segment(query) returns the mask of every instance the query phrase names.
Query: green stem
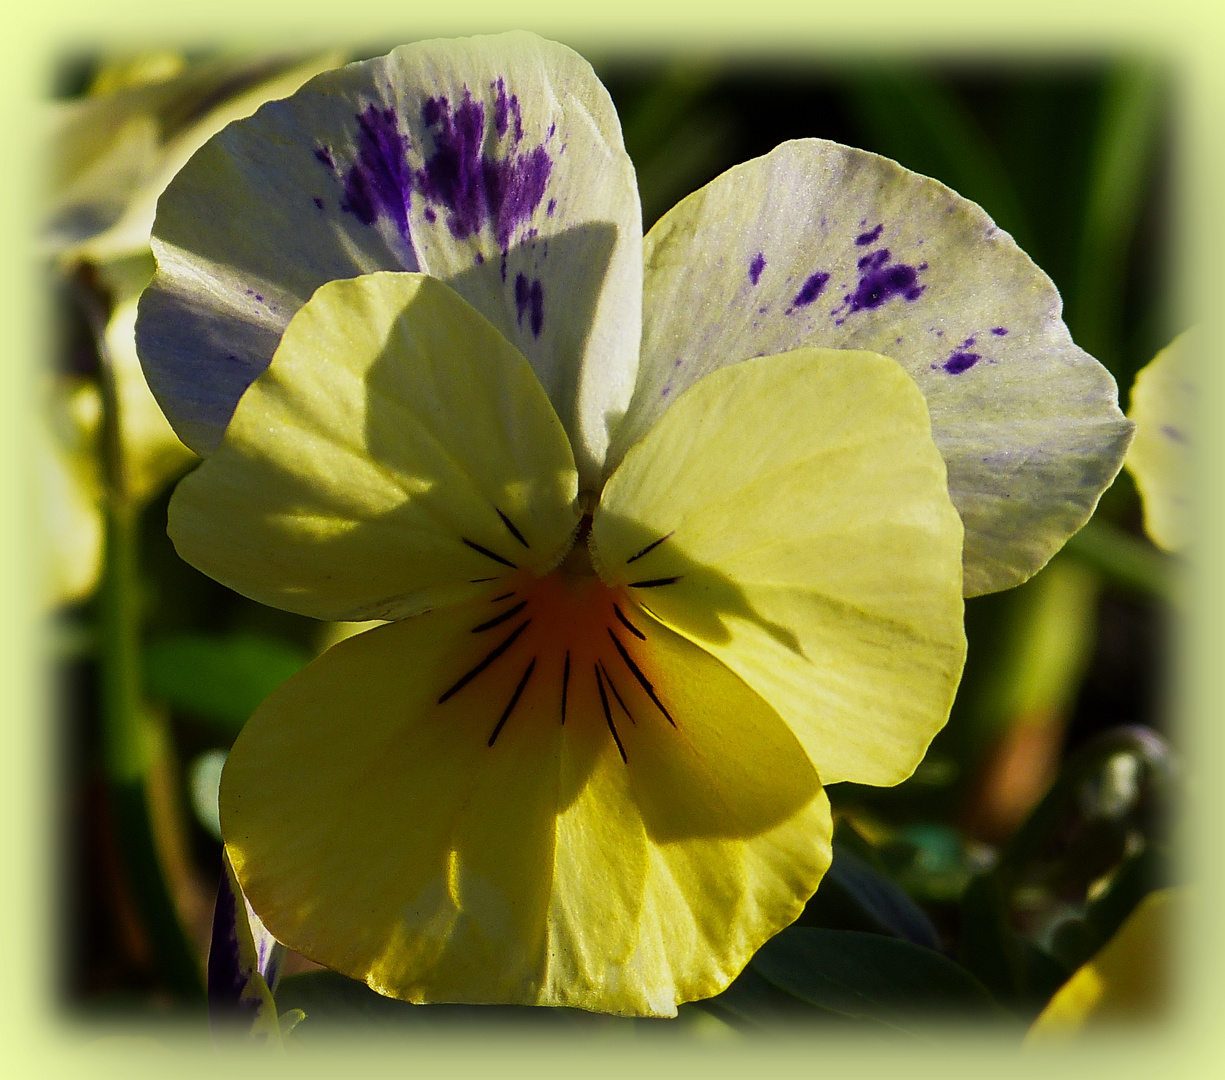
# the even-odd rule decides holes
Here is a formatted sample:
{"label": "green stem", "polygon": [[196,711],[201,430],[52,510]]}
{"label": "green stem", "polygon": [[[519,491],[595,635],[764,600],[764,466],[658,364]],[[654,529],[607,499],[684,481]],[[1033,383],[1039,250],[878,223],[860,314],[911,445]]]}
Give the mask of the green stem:
{"label": "green stem", "polygon": [[180,1002],[201,1006],[205,999],[199,960],[183,929],[159,857],[148,800],[151,759],[142,692],[137,532],[140,508],[127,490],[117,393],[104,339],[105,309],[94,283],[83,275],[78,280],[78,294],[93,327],[100,354],[101,387],[104,406],[103,445],[105,508],[105,563],[98,597],[99,657],[103,762],[120,855],[159,970]]}
{"label": "green stem", "polygon": [[1064,549],[1068,555],[1078,559],[1102,573],[1107,579],[1137,592],[1172,603],[1177,601],[1177,566],[1175,560],[1103,520],[1094,519],[1070,539]]}

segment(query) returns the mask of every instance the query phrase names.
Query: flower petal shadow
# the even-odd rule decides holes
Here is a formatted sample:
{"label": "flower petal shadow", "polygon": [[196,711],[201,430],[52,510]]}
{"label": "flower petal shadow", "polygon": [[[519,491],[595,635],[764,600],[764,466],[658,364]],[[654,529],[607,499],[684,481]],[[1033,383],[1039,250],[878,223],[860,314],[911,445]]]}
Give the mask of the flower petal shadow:
{"label": "flower petal shadow", "polygon": [[[658,531],[628,517],[598,509],[602,521],[597,534],[615,537],[616,563],[609,560],[609,553],[599,552],[607,573],[628,580],[630,594],[648,611],[690,639],[699,642],[726,644],[732,637],[725,620],[732,618],[754,623],[787,650],[801,657],[805,655],[798,637],[790,628],[766,618],[750,603],[743,589],[730,577],[694,559],[684,549],[683,542],[671,535],[644,555],[637,554],[661,539]],[[668,608],[666,616],[656,613],[656,606]],[[669,584],[652,584],[672,580]]]}

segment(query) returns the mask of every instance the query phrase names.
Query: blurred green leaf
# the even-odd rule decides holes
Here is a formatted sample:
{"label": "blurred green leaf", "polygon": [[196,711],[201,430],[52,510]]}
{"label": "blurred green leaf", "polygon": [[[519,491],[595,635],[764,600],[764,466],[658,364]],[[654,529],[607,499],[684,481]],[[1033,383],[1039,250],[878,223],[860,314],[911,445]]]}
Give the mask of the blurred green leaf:
{"label": "blurred green leaf", "polygon": [[1107,75],[1102,95],[1100,118],[1089,177],[1076,283],[1068,303],[1068,322],[1078,343],[1095,356],[1121,381],[1128,383],[1133,372],[1122,369],[1118,348],[1128,250],[1133,237],[1146,186],[1151,178],[1154,146],[1159,132],[1164,84],[1162,72],[1152,63],[1130,61],[1117,64]]}
{"label": "blurred green leaf", "polygon": [[625,146],[635,166],[642,205],[643,224],[647,228],[676,202],[721,172],[736,128],[733,118],[711,107],[704,107],[701,100],[714,83],[714,69],[693,61],[677,61],[648,83],[621,112]]}
{"label": "blurred green leaf", "polygon": [[150,642],[144,653],[145,686],[149,696],[217,725],[222,732],[233,738],[258,705],[278,686],[307,663],[311,656],[303,649],[285,642],[249,633],[236,633],[225,636],[181,634]]}
{"label": "blurred green leaf", "polygon": [[[900,938],[931,949],[939,949],[939,937],[927,914],[913,902],[906,893],[868,860],[856,854],[835,836],[832,864],[815,895],[809,902],[797,925],[874,933]],[[845,836],[846,827],[840,822],[839,827]]]}
{"label": "blurred green leaf", "polygon": [[1006,895],[997,879],[989,874],[974,879],[964,891],[961,906],[961,962],[1001,1002],[1027,1020],[1036,1016],[1055,991],[1072,972],[1013,929],[1008,914]]}
{"label": "blurred green leaf", "polygon": [[955,1018],[1001,1018],[1005,1015],[986,988],[966,970],[937,952],[894,938],[859,932],[792,927],[765,944],[751,962],[751,969],[769,984],[803,1002],[844,1016],[878,1021],[904,1030],[919,1031],[924,1021]]}
{"label": "blurred green leaf", "polygon": [[774,1026],[790,1022],[846,1022],[846,1018],[832,1011],[816,1007],[776,987],[759,974],[751,964],[719,995],[696,1003],[701,1008],[723,1019],[732,1026],[742,1030]]}
{"label": "blurred green leaf", "polygon": [[1176,559],[1157,550],[1152,544],[1132,536],[1097,515],[1070,538],[1065,548],[1067,555],[1095,569],[1112,582],[1136,593],[1169,601],[1175,599],[1178,567]]}

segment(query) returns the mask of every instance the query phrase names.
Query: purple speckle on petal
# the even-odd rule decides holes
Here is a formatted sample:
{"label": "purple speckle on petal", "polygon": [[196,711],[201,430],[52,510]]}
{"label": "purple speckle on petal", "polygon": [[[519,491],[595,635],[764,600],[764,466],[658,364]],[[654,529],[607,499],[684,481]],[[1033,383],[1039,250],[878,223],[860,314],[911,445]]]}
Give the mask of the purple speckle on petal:
{"label": "purple speckle on petal", "polygon": [[943,370],[952,375],[958,375],[974,366],[981,358],[978,354],[966,352],[956,351],[943,363]]}
{"label": "purple speckle on petal", "polygon": [[335,171],[335,164],[329,148],[321,145],[314,150],[314,156],[330,170]]}
{"label": "purple speckle on petal", "polygon": [[485,260],[484,254],[477,250],[474,256],[474,260],[477,265],[483,264]]}
{"label": "purple speckle on petal", "polygon": [[892,256],[888,248],[878,250],[860,258],[857,263],[857,268],[861,270],[874,270],[879,268],[888,262]]}
{"label": "purple speckle on petal", "polygon": [[895,343],[899,343],[898,344],[902,343],[903,339],[901,336],[895,338]]}
{"label": "purple speckle on petal", "polygon": [[1184,432],[1177,428],[1170,425],[1163,425],[1160,429],[1163,435],[1172,440],[1181,443],[1185,443],[1188,441]]}
{"label": "purple speckle on petal", "polygon": [[508,130],[509,114],[509,103],[505,88],[504,78],[500,77],[490,87],[496,91],[494,106],[495,128],[499,137],[504,136]]}
{"label": "purple speckle on petal", "polygon": [[517,318],[517,323],[521,328],[523,318],[528,309],[530,298],[529,280],[522,272],[516,275],[514,288]]}
{"label": "purple speckle on petal", "polygon": [[[421,111],[424,123],[433,130],[434,150],[414,177],[417,190],[433,203],[446,207],[448,228],[456,239],[463,239],[479,231],[488,222],[492,224],[500,249],[507,251],[514,228],[529,219],[542,201],[552,168],[552,161],[542,145],[522,154],[516,153],[506,157],[488,156],[483,153],[485,124],[484,107],[465,90],[462,102],[452,111],[446,98],[429,98]],[[517,118],[518,100],[511,95],[506,108]]]}
{"label": "purple speckle on petal", "polygon": [[866,246],[875,242],[881,235],[883,231],[883,222],[868,232],[863,233],[856,237],[855,244],[858,246]]}
{"label": "purple speckle on petal", "polygon": [[436,213],[432,208],[426,207],[423,212],[423,218],[429,223],[436,223]]}
{"label": "purple speckle on petal", "polygon": [[661,398],[665,398],[670,395],[671,389],[671,385],[663,387],[660,393]]}
{"label": "purple speckle on petal", "polygon": [[766,265],[764,253],[758,252],[751,261],[748,272],[750,281],[754,286],[758,284],[761,275]]}
{"label": "purple speckle on petal", "polygon": [[539,279],[530,281],[524,274],[518,273],[515,280],[514,289],[518,325],[522,327],[524,316],[528,316],[530,328],[534,337],[539,337],[543,327],[543,284]]}
{"label": "purple speckle on petal", "polygon": [[791,306],[787,310],[786,314],[791,314],[796,308],[810,305],[820,296],[830,277],[828,273],[818,271],[809,276],[793,300]]}
{"label": "purple speckle on petal", "polygon": [[543,329],[544,316],[543,303],[543,285],[541,280],[537,279],[532,282],[530,301],[530,323],[532,331],[534,337],[539,337]]}
{"label": "purple speckle on petal", "polygon": [[843,306],[836,310],[849,309],[848,314],[867,309],[876,309],[891,299],[900,296],[910,303],[922,294],[926,287],[918,282],[918,273],[927,268],[925,263],[916,268],[905,264],[888,265],[891,257],[889,249],[881,249],[860,259],[858,263],[861,274],[855,293],[845,294]]}
{"label": "purple speckle on petal", "polygon": [[546,212],[547,216],[552,217],[554,214],[556,207],[556,198],[550,198],[546,208]]}
{"label": "purple speckle on petal", "polygon": [[991,329],[991,333],[996,336],[1005,336],[1008,332],[1007,328],[1001,327],[995,327]]}
{"label": "purple speckle on petal", "polygon": [[968,349],[974,347],[976,343],[975,337],[971,336],[964,340],[961,346],[962,349]]}
{"label": "purple speckle on petal", "polygon": [[358,161],[350,167],[344,178],[345,197],[341,205],[343,210],[354,214],[363,224],[372,225],[381,213],[393,220],[403,238],[409,239],[408,211],[410,204],[411,179],[406,159],[408,140],[398,129],[396,114],[393,109],[380,109],[372,104],[356,118],[359,124]]}
{"label": "purple speckle on petal", "polygon": [[314,205],[320,210],[324,210],[324,203],[322,199],[318,197],[314,197],[313,200]]}
{"label": "purple speckle on petal", "polygon": [[422,108],[422,120],[425,125],[431,126],[437,123],[442,115],[444,109],[448,109],[448,100],[443,97],[427,99]]}

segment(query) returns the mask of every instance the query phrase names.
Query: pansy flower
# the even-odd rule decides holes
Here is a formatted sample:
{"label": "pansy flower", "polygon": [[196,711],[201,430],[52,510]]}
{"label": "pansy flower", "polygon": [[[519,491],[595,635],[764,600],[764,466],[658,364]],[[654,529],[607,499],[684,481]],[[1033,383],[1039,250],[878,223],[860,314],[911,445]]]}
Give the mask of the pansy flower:
{"label": "pansy flower", "polygon": [[909,775],[947,716],[964,657],[962,588],[983,593],[1029,577],[1083,521],[1118,467],[1129,436],[1109,375],[1069,341],[1052,284],[973,204],[887,160],[819,140],[793,142],[729,172],[673,209],[643,241],[635,179],[611,101],[587,64],[570,50],[526,34],[415,44],[323,76],[216,136],[175,179],[160,203],[154,241],[160,269],[142,300],[138,337],[149,381],[180,436],[207,459],[173,497],[169,530],[183,556],[253,599],[326,620],[389,620],[332,648],[267,699],[237,739],[222,779],[221,813],[228,854],[253,908],[279,941],[386,994],[413,1001],[526,1002],[659,1016],[725,987],[762,943],[797,916],[830,862],[829,782],[896,783]]}

